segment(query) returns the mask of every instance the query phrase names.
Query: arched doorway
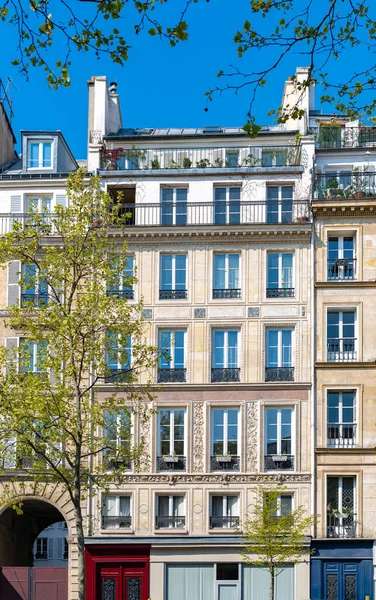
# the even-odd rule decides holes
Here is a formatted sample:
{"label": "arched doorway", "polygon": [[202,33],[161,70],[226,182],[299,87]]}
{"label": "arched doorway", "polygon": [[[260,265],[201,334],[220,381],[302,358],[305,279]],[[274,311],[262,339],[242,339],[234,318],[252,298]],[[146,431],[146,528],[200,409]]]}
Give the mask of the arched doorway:
{"label": "arched doorway", "polygon": [[67,567],[46,566],[35,566],[40,565],[40,561],[35,561],[35,542],[40,534],[48,527],[56,523],[63,523],[67,521],[58,507],[41,497],[26,497],[16,499],[22,502],[22,511],[19,515],[11,506],[5,507],[0,514],[0,598],[6,598],[10,600],[38,600],[46,598],[50,600],[68,600],[68,571]]}

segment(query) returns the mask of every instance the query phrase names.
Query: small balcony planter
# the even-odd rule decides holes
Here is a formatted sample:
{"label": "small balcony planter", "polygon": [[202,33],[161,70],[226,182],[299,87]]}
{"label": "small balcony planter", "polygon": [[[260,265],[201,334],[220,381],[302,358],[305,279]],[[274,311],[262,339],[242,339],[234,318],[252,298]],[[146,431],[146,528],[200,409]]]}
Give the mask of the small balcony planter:
{"label": "small balcony planter", "polygon": [[177,463],[179,459],[179,457],[177,456],[164,456],[163,459],[166,463]]}
{"label": "small balcony planter", "polygon": [[224,455],[222,456],[216,456],[217,463],[218,462],[223,463],[227,463],[231,462],[232,458],[231,456]]}
{"label": "small balcony planter", "polygon": [[272,458],[273,461],[276,462],[287,462],[288,455],[273,455]]}

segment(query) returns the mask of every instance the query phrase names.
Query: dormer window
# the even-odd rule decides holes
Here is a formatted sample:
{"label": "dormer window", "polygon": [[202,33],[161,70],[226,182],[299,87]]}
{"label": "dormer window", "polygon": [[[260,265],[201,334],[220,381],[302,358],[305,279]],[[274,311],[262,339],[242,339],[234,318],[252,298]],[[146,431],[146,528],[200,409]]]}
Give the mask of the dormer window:
{"label": "dormer window", "polygon": [[28,150],[27,165],[28,169],[41,169],[52,168],[52,141],[43,140],[39,141],[35,140],[29,140],[28,143]]}

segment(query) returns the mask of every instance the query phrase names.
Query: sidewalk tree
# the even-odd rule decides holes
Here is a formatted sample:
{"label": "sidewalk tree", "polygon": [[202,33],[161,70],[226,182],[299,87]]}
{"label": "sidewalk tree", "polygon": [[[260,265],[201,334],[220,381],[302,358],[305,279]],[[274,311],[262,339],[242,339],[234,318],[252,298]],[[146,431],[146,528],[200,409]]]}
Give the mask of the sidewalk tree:
{"label": "sidewalk tree", "polygon": [[260,486],[255,493],[255,503],[252,515],[248,515],[243,525],[246,542],[243,551],[243,560],[247,563],[268,569],[270,576],[270,600],[275,600],[275,590],[276,580],[286,564],[296,564],[304,561],[306,556],[310,553],[306,539],[307,533],[315,521],[315,517],[307,515],[303,506],[287,511],[283,503],[283,495],[286,490],[285,486]]}
{"label": "sidewalk tree", "polygon": [[[0,354],[0,442],[1,470],[8,475],[2,482],[3,492],[0,502],[13,504],[17,511],[22,511],[22,503],[14,503],[14,482],[32,481],[35,489],[50,484],[59,485],[68,495],[73,506],[77,535],[79,600],[85,600],[83,501],[91,494],[105,493],[111,481],[125,482],[129,460],[139,469],[145,459],[142,439],[133,439],[131,423],[137,419],[141,426],[150,413],[153,397],[149,374],[156,361],[156,350],[145,342],[145,328],[141,304],[107,291],[118,287],[119,277],[124,278],[123,286],[131,286],[135,279],[128,270],[127,244],[112,236],[110,231],[122,232],[127,218],[101,188],[98,176],[87,178],[83,169],[69,176],[67,188],[68,207],[56,206],[56,214],[41,212],[32,206],[28,215],[19,221],[15,220],[12,231],[0,239],[0,261],[3,267],[20,273],[19,285],[21,301],[9,306],[7,347]],[[112,384],[103,388],[99,397],[97,387],[106,381]],[[109,363],[118,365],[119,371],[109,370]]]}

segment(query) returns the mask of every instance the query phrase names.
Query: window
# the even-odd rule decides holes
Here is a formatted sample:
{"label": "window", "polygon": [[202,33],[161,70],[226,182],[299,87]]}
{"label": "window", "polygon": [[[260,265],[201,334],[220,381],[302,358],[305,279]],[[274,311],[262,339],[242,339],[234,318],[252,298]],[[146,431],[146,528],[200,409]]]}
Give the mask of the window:
{"label": "window", "polygon": [[64,542],[63,557],[64,560],[68,560],[69,554],[69,546],[66,538],[64,538]]}
{"label": "window", "polygon": [[212,382],[217,382],[226,381],[230,382],[235,381],[240,381],[240,369],[238,363],[238,348],[239,330],[213,330],[212,376],[211,377]]}
{"label": "window", "polygon": [[213,292],[213,298],[240,298],[241,294],[239,274],[239,266],[240,256],[239,254],[215,253],[214,256]]}
{"label": "window", "polygon": [[210,502],[211,507],[210,522],[210,528],[235,528],[239,527],[239,497],[236,495],[211,495]]}
{"label": "window", "polygon": [[44,537],[38,537],[35,543],[35,551],[34,558],[37,560],[46,560],[49,558],[48,553],[49,542],[53,541],[48,538]]}
{"label": "window", "polygon": [[293,416],[294,412],[292,408],[267,408],[265,411],[265,450],[264,467],[265,471],[270,470],[294,470],[293,426]]}
{"label": "window", "polygon": [[[127,256],[126,259],[126,263],[122,272],[123,273],[116,273],[113,279],[107,284],[107,288],[106,290],[107,296],[115,296],[119,298],[134,299],[134,289],[132,280],[130,279],[134,277],[134,256]],[[114,270],[116,272],[116,264]]]}
{"label": "window", "polygon": [[104,411],[103,444],[104,444],[103,459],[109,470],[114,470],[122,468],[129,469],[131,466],[130,455],[131,451],[132,423],[131,413],[127,410],[123,409],[115,412]]}
{"label": "window", "polygon": [[105,382],[108,383],[126,381],[129,377],[131,368],[132,354],[132,345],[131,336],[126,336],[125,338],[116,332],[108,332],[106,342],[106,361],[107,369],[105,377]]}
{"label": "window", "polygon": [[340,477],[335,477],[331,476],[327,478],[327,537],[348,538],[356,537],[357,533],[356,494],[356,478],[352,476]]}
{"label": "window", "polygon": [[327,396],[327,445],[337,447],[351,447],[356,445],[356,416],[355,391],[328,391]]}
{"label": "window", "polygon": [[52,199],[48,196],[27,196],[25,204],[25,208],[27,213],[31,211],[41,213],[51,213],[51,205]]}
{"label": "window", "polygon": [[163,383],[170,382],[184,382],[186,379],[185,356],[185,331],[179,330],[159,330],[159,358],[158,381]]}
{"label": "window", "polygon": [[267,223],[287,223],[292,222],[293,196],[293,186],[267,186]]}
{"label": "window", "polygon": [[285,166],[289,166],[291,163],[293,148],[288,149],[287,147],[285,148],[270,148],[262,150],[261,161],[261,166],[266,167],[271,167],[278,166],[276,167]]}
{"label": "window", "polygon": [[160,268],[161,274],[160,291],[159,295],[160,299],[187,299],[186,267],[186,255],[182,254],[162,254],[161,257]]}
{"label": "window", "polygon": [[104,498],[102,521],[102,529],[115,528],[130,528],[132,524],[131,511],[131,497],[127,496],[108,495]]}
{"label": "window", "polygon": [[239,470],[240,453],[239,442],[239,417],[240,413],[239,409],[221,409],[212,409],[211,414],[212,431],[211,440],[211,470]]}
{"label": "window", "polygon": [[294,297],[293,276],[293,253],[275,253],[270,252],[267,256],[267,284],[266,297],[270,298],[279,297]]}
{"label": "window", "polygon": [[45,362],[47,359],[47,341],[36,342],[25,338],[20,338],[20,371],[29,374],[46,374],[46,369]]}
{"label": "window", "polygon": [[52,142],[44,141],[28,141],[28,168],[35,168],[39,169],[44,168],[52,168]]}
{"label": "window", "polygon": [[343,310],[329,310],[327,314],[327,360],[330,362],[345,362],[357,360],[356,341],[355,332],[356,314],[356,310],[341,311]]}
{"label": "window", "polygon": [[294,381],[294,368],[292,365],[292,349],[293,329],[274,329],[270,328],[266,330],[266,360],[265,381]]}
{"label": "window", "polygon": [[157,464],[158,470],[170,471],[179,470],[185,470],[186,466],[185,445],[185,410],[179,409],[158,409],[158,449]]}
{"label": "window", "polygon": [[226,149],[225,154],[225,166],[229,168],[235,168],[239,166],[239,150],[233,149]]}
{"label": "window", "polygon": [[188,188],[161,188],[161,225],[187,225],[187,198]]}
{"label": "window", "polygon": [[214,187],[214,224],[220,225],[223,224],[240,224],[240,201],[241,187]]}
{"label": "window", "polygon": [[21,291],[21,306],[23,307],[28,306],[39,307],[48,303],[48,286],[45,280],[41,277],[35,264],[22,264],[22,279],[23,283]]}
{"label": "window", "polygon": [[327,280],[351,280],[355,278],[355,268],[356,264],[355,253],[355,241],[353,236],[338,236],[334,237],[329,237],[328,242]]}
{"label": "window", "polygon": [[185,528],[185,500],[184,496],[157,496],[157,505],[156,528]]}

